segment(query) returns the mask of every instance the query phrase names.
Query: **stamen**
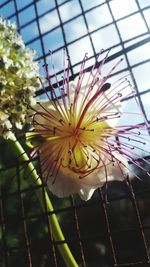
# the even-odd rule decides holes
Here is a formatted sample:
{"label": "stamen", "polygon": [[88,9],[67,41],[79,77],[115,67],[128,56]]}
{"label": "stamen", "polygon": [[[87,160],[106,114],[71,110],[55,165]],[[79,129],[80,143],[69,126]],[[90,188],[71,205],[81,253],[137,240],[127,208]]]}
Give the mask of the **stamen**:
{"label": "stamen", "polygon": [[41,165],[43,174],[46,181],[50,179],[50,183],[53,187],[55,183],[59,185],[59,179],[63,179],[64,175],[69,175],[79,183],[82,178],[82,184],[87,182],[91,174],[94,181],[98,172],[102,172],[106,180],[105,185],[105,200],[108,201],[107,196],[109,178],[109,174],[118,167],[121,177],[128,183],[126,172],[130,172],[137,180],[141,178],[131,169],[131,163],[138,168],[146,173],[150,176],[144,164],[150,165],[149,161],[141,156],[139,152],[150,153],[141,146],[146,146],[149,139],[150,126],[144,121],[143,125],[139,124],[135,125],[115,125],[116,121],[124,114],[129,115],[143,116],[142,110],[138,113],[130,112],[122,112],[120,109],[121,101],[124,101],[127,97],[134,96],[134,92],[131,84],[126,75],[113,83],[108,81],[114,69],[121,63],[122,58],[113,66],[105,77],[100,77],[99,75],[108,56],[108,52],[103,58],[100,63],[96,62],[92,68],[91,72],[87,73],[85,68],[86,64],[87,56],[86,54],[83,60],[78,77],[70,86],[69,69],[70,68],[69,57],[66,64],[64,49],[64,56],[63,61],[64,71],[61,83],[59,81],[53,63],[52,53],[51,60],[57,87],[61,96],[57,97],[55,88],[52,84],[50,75],[48,71],[48,65],[45,66],[45,70],[50,89],[55,99],[51,99],[41,80],[41,85],[49,100],[49,106],[45,107],[44,103],[39,105],[39,112],[33,109],[34,113],[32,122],[34,130],[30,131],[29,140],[34,148],[33,155],[39,152]]}

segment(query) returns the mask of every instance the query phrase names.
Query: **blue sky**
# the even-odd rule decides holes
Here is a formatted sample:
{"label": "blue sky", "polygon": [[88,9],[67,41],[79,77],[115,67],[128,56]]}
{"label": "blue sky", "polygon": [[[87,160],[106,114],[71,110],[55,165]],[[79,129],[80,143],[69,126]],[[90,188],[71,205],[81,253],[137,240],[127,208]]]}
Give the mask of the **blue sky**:
{"label": "blue sky", "polygon": [[[113,19],[106,3],[96,8],[86,13],[85,16],[92,39],[97,53],[103,48],[106,49],[115,45],[119,45],[120,42],[117,30],[115,26],[110,24],[113,20]],[[121,19],[122,20],[117,21],[117,26],[123,41],[126,41],[141,34],[146,34],[147,30],[145,24],[141,15],[138,11],[138,7],[135,1],[128,0],[124,1],[120,0],[110,1],[110,6],[115,19]],[[41,33],[44,34],[43,39],[45,51],[47,53],[49,49],[54,50],[60,47],[64,46],[64,42],[59,20],[58,14],[55,8],[55,4],[54,0],[41,0],[37,2],[38,16],[49,10],[53,10],[39,19],[39,22]],[[69,23],[64,24],[64,31],[66,36],[66,40],[68,43],[87,34],[87,29],[83,17],[77,15],[81,15],[81,9],[78,0],[72,0],[60,6],[59,10],[62,21],[64,23],[75,16],[79,17]],[[81,60],[81,54],[88,52],[90,56],[94,55],[89,38],[84,39],[86,40],[81,40],[77,43],[68,45],[68,47],[73,64]],[[31,39],[38,38],[39,34],[37,24],[38,23],[34,22],[27,27],[22,28],[21,31],[24,41],[28,43]],[[22,10],[19,14],[20,27],[26,23],[36,18],[35,10],[33,5],[30,5],[26,10]],[[14,14],[15,10],[13,1],[9,1],[9,3],[0,9],[0,14],[7,18],[13,14]],[[104,0],[82,0],[83,7],[85,11],[99,4],[99,5],[105,2]],[[17,0],[17,6],[19,10],[33,2],[33,0],[22,0],[24,1]],[[28,45],[37,50],[37,52],[40,56],[41,52],[41,43],[38,41]],[[148,24],[150,27],[150,9],[146,9],[143,13]],[[146,6],[147,0],[139,1],[142,7]],[[125,16],[134,12],[138,12],[127,18],[122,19]],[[98,27],[103,27],[98,32],[94,32]],[[75,51],[75,47],[80,47],[80,51]],[[60,3],[66,2],[64,0],[57,1]],[[15,22],[15,16],[10,20]],[[0,3],[6,2],[1,0]],[[135,25],[132,28],[131,25]],[[52,31],[49,34],[48,31]]]}
{"label": "blue sky", "polygon": [[[86,52],[89,56],[93,56],[93,49],[89,37],[85,36],[88,30],[91,34],[91,38],[93,42],[96,54],[97,53],[104,49],[115,46],[109,53],[112,54],[122,50],[122,46],[120,44],[119,33],[124,43],[124,46],[127,47],[149,36],[148,29],[147,27],[150,27],[150,2],[146,0],[138,0],[140,7],[145,8],[142,13],[139,12],[139,8],[135,0],[128,0],[124,1],[120,0],[114,0],[110,1],[110,10],[104,0],[81,0],[84,11],[89,11],[85,13],[86,25],[83,17],[81,13],[82,11],[78,0],[73,0],[63,4],[64,0],[57,1],[60,5],[59,10],[61,19],[64,24],[64,31],[72,64],[75,64],[81,61]],[[60,27],[60,23],[58,13],[55,7],[55,0],[41,0],[37,2],[37,7],[38,15],[42,17],[39,18],[39,25],[42,37],[45,53],[48,53],[49,49],[54,51],[64,46],[63,32]],[[33,4],[33,0],[16,0],[19,11],[19,18],[21,29],[21,33],[25,42],[28,43],[28,47],[35,49],[39,58],[42,54],[41,41],[37,38],[39,36],[38,26],[36,21],[33,22],[26,27],[23,27],[24,24],[28,23],[36,18],[35,10]],[[141,92],[150,88],[150,77],[149,72],[150,66],[150,62],[137,66],[137,64],[144,60],[148,61],[150,57],[150,42],[144,45],[127,53],[127,59],[132,68],[133,74],[139,90]],[[15,13],[14,1],[9,1],[9,3],[0,9],[0,14],[5,18],[11,16]],[[54,52],[54,60],[56,67],[56,71],[62,70],[62,50]],[[150,93],[142,97],[149,120],[150,118],[149,100],[150,98]],[[127,68],[127,62],[124,56],[124,62],[119,66],[120,70]],[[112,61],[103,68],[107,71],[112,65]],[[111,24],[113,21],[112,13],[113,14],[117,27],[113,24]],[[79,71],[79,65],[74,68],[75,72]],[[75,15],[77,18],[67,23],[67,21],[72,19]],[[30,4],[31,4],[27,9],[23,10],[21,9]],[[12,22],[16,21],[15,15],[11,19]],[[93,60],[89,60],[88,65],[93,64]],[[0,0],[0,5],[7,1],[4,0]],[[34,42],[29,42],[36,37],[37,39]],[[41,15],[48,11],[51,11],[43,16]],[[47,57],[47,62],[50,62],[50,57]],[[100,5],[96,9],[92,8],[97,5]],[[144,19],[148,25],[144,24]],[[78,41],[73,43],[78,37]],[[135,36],[137,39],[132,40]],[[43,73],[42,68],[40,73]],[[125,16],[130,15],[129,18]]]}

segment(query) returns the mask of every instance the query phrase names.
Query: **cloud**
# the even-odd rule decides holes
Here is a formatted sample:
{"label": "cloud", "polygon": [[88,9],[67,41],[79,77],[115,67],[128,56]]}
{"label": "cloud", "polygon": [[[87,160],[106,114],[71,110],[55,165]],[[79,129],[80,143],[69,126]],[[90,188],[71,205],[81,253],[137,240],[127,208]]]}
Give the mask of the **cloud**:
{"label": "cloud", "polygon": [[134,37],[147,32],[147,29],[141,15],[139,14],[137,14],[120,21],[117,23],[123,40],[127,40]]}
{"label": "cloud", "polygon": [[[91,35],[94,45],[95,48],[97,53],[100,52],[101,49],[105,49],[105,50],[113,46],[118,44],[118,46],[120,42],[118,34],[114,25],[110,25],[108,26],[98,31],[97,31]],[[111,35],[111,39],[110,37]]]}
{"label": "cloud", "polygon": [[111,1],[110,4],[113,14],[116,20],[117,19],[118,19],[134,12],[138,10],[138,8],[135,2],[135,1],[128,0],[124,1],[120,0],[113,0],[115,1]]}
{"label": "cloud", "polygon": [[112,17],[108,8],[106,4],[105,4],[101,6],[87,13],[86,12],[86,17],[88,24],[89,30],[92,31],[101,27],[108,24],[108,23],[112,22]]}
{"label": "cloud", "polygon": [[55,10],[51,12],[39,19],[40,27],[42,33],[44,33],[52,29],[53,29],[60,24],[59,19],[57,14],[57,10],[56,12]]}
{"label": "cloud", "polygon": [[67,41],[69,42],[86,34],[87,32],[87,31],[84,21],[82,17],[80,17],[64,25],[64,28],[66,36]]}
{"label": "cloud", "polygon": [[73,1],[69,2],[59,7],[60,14],[63,22],[72,18],[81,13],[81,9],[79,4],[78,1]]}
{"label": "cloud", "polygon": [[92,47],[90,42],[89,37],[86,37],[68,46],[69,52],[69,53],[71,60],[72,64],[78,63],[78,62],[82,60],[86,52],[87,54],[88,52],[88,56],[92,56],[93,54],[93,52]]}

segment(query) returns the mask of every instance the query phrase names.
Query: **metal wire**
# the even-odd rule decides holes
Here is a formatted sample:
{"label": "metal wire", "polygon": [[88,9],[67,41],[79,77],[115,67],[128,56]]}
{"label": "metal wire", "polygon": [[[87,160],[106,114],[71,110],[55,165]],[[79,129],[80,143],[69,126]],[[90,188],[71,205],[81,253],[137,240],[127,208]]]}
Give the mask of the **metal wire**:
{"label": "metal wire", "polygon": [[[87,202],[83,202],[76,196],[60,200],[52,196],[55,208],[54,213],[58,216],[67,242],[81,267],[95,267],[100,266],[105,267],[138,266],[145,267],[150,266],[149,250],[150,242],[150,218],[149,214],[150,202],[149,194],[150,192],[150,183],[148,177],[143,177],[143,182],[128,181],[129,188],[123,183],[117,182],[110,184],[108,192],[109,203],[106,203],[104,196],[105,193],[103,189],[97,190],[91,200]],[[150,9],[150,6],[145,1],[139,0],[129,0],[137,6],[134,10],[118,18],[114,15],[113,2],[119,3],[119,0],[101,0],[97,1],[71,0],[56,0],[50,1],[47,10],[40,11],[42,1],[44,6],[48,1],[42,0],[30,0],[26,1],[14,0],[0,1],[0,8],[1,14],[11,20],[15,20],[17,24],[19,32],[27,39],[24,32],[35,26],[38,32],[26,40],[26,45],[34,48],[38,47],[40,51],[37,60],[46,64],[49,53],[46,49],[45,37],[49,36],[50,50],[53,35],[56,30],[60,30],[62,40],[57,48],[52,50],[54,57],[65,47],[68,55],[72,44],[80,52],[79,41],[88,40],[91,48],[91,53],[89,56],[89,60],[96,58],[100,51],[97,51],[93,36],[102,30],[105,32],[109,26],[114,26],[117,33],[118,42],[111,46],[111,40],[109,47],[99,47],[107,51],[111,47],[112,53],[107,60],[106,65],[121,56],[125,58],[126,65],[113,74],[116,75],[130,70],[133,85],[143,113],[146,120],[149,120],[149,115],[145,110],[142,97],[147,95],[149,98],[150,88],[140,88],[134,70],[150,62],[149,56],[138,62],[132,64],[128,57],[130,53],[150,42],[150,27],[145,15]],[[45,184],[39,187],[32,184],[28,184],[27,175],[24,171],[24,163],[14,162],[7,164],[7,168],[1,168],[0,173],[1,177],[0,206],[0,265],[3,267],[11,267],[15,266],[26,267],[46,267],[48,266],[61,267],[65,266],[57,250],[57,245],[61,243],[53,240],[50,226],[48,220],[48,213],[45,205],[45,213],[41,211],[39,203],[34,194],[35,190],[43,190]],[[123,37],[119,24],[139,14],[145,29],[146,30],[126,40]],[[99,23],[96,28],[90,28],[88,16],[97,10],[101,10],[101,8],[106,8],[111,16],[111,20],[102,25]],[[73,23],[79,18],[83,19],[86,31],[82,34],[78,34],[75,39],[69,40],[65,29]],[[53,27],[50,25],[44,32],[41,26],[41,22],[47,15],[52,16],[54,11],[59,23]],[[65,20],[64,19],[61,9],[74,3],[77,5],[79,12]],[[70,79],[74,79],[78,72],[78,67],[82,61],[73,63],[70,58],[71,74]],[[32,16],[26,16],[26,22],[22,22],[25,12],[29,12],[32,8]],[[37,95],[39,96],[43,94],[43,90],[38,90]],[[63,66],[57,73],[61,75],[63,71]],[[10,176],[6,179],[8,170]],[[92,68],[89,63],[88,70]],[[44,193],[43,194],[43,201],[45,202]],[[53,87],[58,87],[55,83]],[[126,99],[128,102],[131,98]]]}

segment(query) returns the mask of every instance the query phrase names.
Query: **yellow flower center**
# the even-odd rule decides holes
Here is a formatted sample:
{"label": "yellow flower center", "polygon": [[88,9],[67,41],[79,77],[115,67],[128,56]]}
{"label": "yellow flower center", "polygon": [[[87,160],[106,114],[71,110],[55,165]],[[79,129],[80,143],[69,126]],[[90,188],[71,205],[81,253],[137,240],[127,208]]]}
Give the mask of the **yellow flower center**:
{"label": "yellow flower center", "polygon": [[[58,122],[54,128],[53,135],[45,139],[51,143],[51,148],[53,147],[55,149],[55,153],[52,155],[56,158],[53,159],[56,160],[59,154],[59,159],[63,168],[68,167],[74,171],[80,174],[85,174],[98,167],[100,163],[101,154],[100,156],[100,150],[104,149],[102,140],[108,135],[108,131],[110,131],[110,128],[106,122],[102,122],[97,119],[93,119],[93,118],[88,112],[82,121],[80,126],[77,120],[71,115],[68,121],[62,120]],[[57,114],[56,113],[55,118]]]}
{"label": "yellow flower center", "polygon": [[[60,114],[57,110],[52,110],[47,114],[51,114],[51,118],[47,119],[45,114],[44,120],[41,127],[38,125],[38,130],[42,130],[41,131],[39,136],[39,131],[36,132],[36,130],[28,135],[28,142],[30,142],[30,146],[34,147],[38,146],[39,150],[42,149],[44,143],[43,154],[48,155],[50,161],[52,165],[57,164],[57,168],[61,167],[70,169],[74,172],[78,173],[81,178],[87,175],[100,166],[101,162],[101,154],[103,154],[105,149],[105,144],[103,141],[108,135],[112,128],[103,120],[96,118],[91,114],[87,112],[79,125],[79,119],[73,114],[71,114],[67,117],[62,116],[59,120]],[[40,121],[38,116],[37,121]]]}

